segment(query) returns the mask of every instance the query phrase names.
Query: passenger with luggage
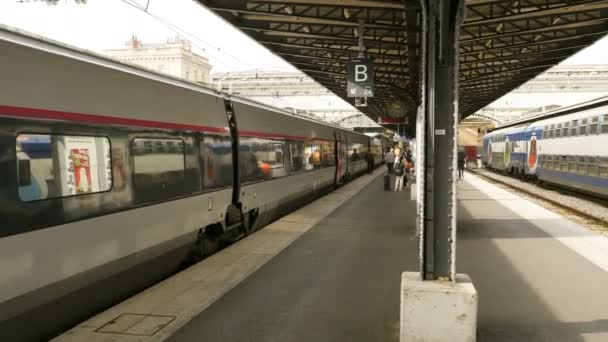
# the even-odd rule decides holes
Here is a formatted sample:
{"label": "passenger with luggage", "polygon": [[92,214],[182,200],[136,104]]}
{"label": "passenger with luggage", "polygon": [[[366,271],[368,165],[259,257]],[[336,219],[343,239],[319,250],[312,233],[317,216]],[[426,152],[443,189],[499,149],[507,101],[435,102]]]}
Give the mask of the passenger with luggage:
{"label": "passenger with luggage", "polygon": [[404,154],[399,148],[395,153],[396,156],[394,160],[394,166],[395,184],[394,191],[402,191],[404,186],[404,179],[406,175],[406,168]]}

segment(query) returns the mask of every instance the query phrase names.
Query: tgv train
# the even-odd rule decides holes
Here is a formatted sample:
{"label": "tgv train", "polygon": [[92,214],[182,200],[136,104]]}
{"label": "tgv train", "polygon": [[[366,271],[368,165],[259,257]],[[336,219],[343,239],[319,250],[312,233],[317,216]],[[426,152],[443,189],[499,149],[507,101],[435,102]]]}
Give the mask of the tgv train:
{"label": "tgv train", "polygon": [[199,86],[36,38],[0,29],[0,221],[0,341],[38,340],[57,334],[98,311],[171,274],[187,259],[197,260],[217,249],[219,245],[250,233],[312,199],[366,171],[369,150],[378,166],[382,161],[383,143],[364,135],[293,115],[239,98],[229,97]]}
{"label": "tgv train", "polygon": [[603,197],[608,197],[608,102],[606,98],[558,110],[531,122],[495,130],[483,137],[482,162],[489,168],[505,171],[510,173],[530,176],[546,182]]}

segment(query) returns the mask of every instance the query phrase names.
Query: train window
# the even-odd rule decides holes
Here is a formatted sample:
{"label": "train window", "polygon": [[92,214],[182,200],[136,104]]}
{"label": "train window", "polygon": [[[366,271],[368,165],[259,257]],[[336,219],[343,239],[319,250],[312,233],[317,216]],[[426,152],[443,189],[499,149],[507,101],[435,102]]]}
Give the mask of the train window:
{"label": "train window", "polygon": [[18,184],[18,191],[20,199],[24,202],[83,194],[103,192],[111,189],[112,185],[110,142],[107,137],[36,134],[19,134],[16,139],[16,145]]}
{"label": "train window", "polygon": [[560,166],[559,171],[562,172],[568,172],[568,156],[560,156]]}
{"label": "train window", "polygon": [[320,142],[314,142],[308,141],[303,143],[304,147],[304,169],[307,170],[321,168],[322,164],[322,148]]}
{"label": "train window", "polygon": [[596,176],[597,174],[597,167],[596,169],[597,160],[596,158],[591,156],[587,156],[586,158],[587,162],[587,174],[590,175]]}
{"label": "train window", "polygon": [[304,167],[303,158],[303,143],[300,141],[288,141],[288,150],[289,156],[288,160],[290,164],[290,168],[291,172],[298,172],[302,171]]}
{"label": "train window", "polygon": [[543,155],[538,157],[540,157],[540,167],[545,169],[549,168],[549,164],[551,163],[552,157],[549,155]]}
{"label": "train window", "polygon": [[184,143],[181,139],[159,138],[135,138],[131,144],[131,149],[133,157],[133,175],[134,187],[137,193],[137,202],[146,202],[169,198],[185,194],[185,166]]}
{"label": "train window", "polygon": [[603,117],[603,122],[602,120],[600,132],[602,134],[608,134],[608,114],[605,114]]}
{"label": "train window", "polygon": [[560,157],[554,155],[553,158],[553,165],[552,169],[558,171],[560,171]]}
{"label": "train window", "polygon": [[201,144],[201,155],[203,175],[203,185],[205,189],[210,189],[227,187],[232,185],[233,181],[232,148],[232,144],[230,136],[214,135],[204,135]]}
{"label": "train window", "polygon": [[599,157],[598,168],[599,177],[606,178],[608,179],[608,157],[601,157],[600,159]]}
{"label": "train window", "polygon": [[322,145],[322,166],[331,166],[335,165],[334,146],[335,145],[331,142],[323,142]]}
{"label": "train window", "polygon": [[577,129],[578,124],[578,120],[573,120],[570,125],[570,131],[569,135],[572,136],[577,136],[578,134]]}
{"label": "train window", "polygon": [[243,183],[286,176],[286,171],[284,167],[284,141],[267,139],[246,137],[240,137],[239,158],[239,171],[240,179]]}
{"label": "train window", "polygon": [[587,135],[587,128],[588,120],[586,118],[581,120],[581,124],[579,130],[579,135],[584,136],[582,135]]}
{"label": "train window", "polygon": [[589,134],[597,134],[598,132],[598,127],[599,117],[595,116],[591,118],[590,123],[591,121],[589,128]]}
{"label": "train window", "polygon": [[576,156],[576,162],[577,164],[576,173],[584,175],[587,173],[586,157],[584,156]]}
{"label": "train window", "polygon": [[350,144],[350,148],[348,153],[349,157],[350,160],[353,161],[364,160],[366,155],[366,153],[365,149],[362,144]]}

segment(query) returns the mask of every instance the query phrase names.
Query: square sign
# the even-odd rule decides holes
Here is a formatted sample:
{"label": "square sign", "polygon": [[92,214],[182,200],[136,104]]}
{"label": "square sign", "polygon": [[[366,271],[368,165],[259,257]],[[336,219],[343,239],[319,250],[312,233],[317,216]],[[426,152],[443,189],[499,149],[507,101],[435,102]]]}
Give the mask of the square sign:
{"label": "square sign", "polygon": [[374,64],[372,59],[364,58],[348,61],[347,68],[347,97],[373,97],[374,93]]}

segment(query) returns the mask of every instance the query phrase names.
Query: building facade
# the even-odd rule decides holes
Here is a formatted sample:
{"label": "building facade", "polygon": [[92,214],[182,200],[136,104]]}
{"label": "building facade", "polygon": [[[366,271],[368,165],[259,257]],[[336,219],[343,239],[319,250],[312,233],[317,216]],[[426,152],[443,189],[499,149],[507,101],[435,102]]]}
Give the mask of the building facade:
{"label": "building facade", "polygon": [[119,61],[138,65],[157,72],[169,75],[200,84],[210,84],[210,71],[212,67],[209,63],[208,59],[192,52],[191,44],[186,40],[177,37],[170,39],[165,43],[160,44],[154,43],[155,44],[142,43],[137,37],[133,36],[127,43],[125,49],[120,49],[104,50],[103,53]]}
{"label": "building facade", "polygon": [[306,75],[296,71],[266,70],[255,70],[239,72],[217,73],[212,74],[213,87],[217,90],[244,97],[272,106],[284,109],[294,114],[306,116],[327,122],[338,124],[346,128],[365,127],[380,127],[376,123],[345,101]]}
{"label": "building facade", "polygon": [[495,118],[498,122],[503,123],[519,119],[527,116],[536,115],[560,107],[572,105],[608,95],[608,65],[558,65],[526,83],[493,103],[477,112],[480,117],[487,116]]}

